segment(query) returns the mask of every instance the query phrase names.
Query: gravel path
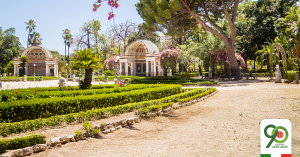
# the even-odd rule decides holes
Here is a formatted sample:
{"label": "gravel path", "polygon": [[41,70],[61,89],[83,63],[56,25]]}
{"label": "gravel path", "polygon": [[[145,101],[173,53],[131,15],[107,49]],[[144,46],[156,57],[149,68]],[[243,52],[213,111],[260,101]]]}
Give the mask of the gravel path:
{"label": "gravel path", "polygon": [[[264,119],[289,119],[292,123],[292,152],[293,156],[300,156],[300,90],[300,85],[290,84],[275,84],[270,82],[260,83],[235,82],[228,84],[223,84],[217,87],[220,92],[206,100],[178,110],[168,116],[158,117],[152,120],[146,121],[136,124],[131,128],[124,128],[106,135],[101,134],[101,138],[97,139],[94,138],[83,141],[73,143],[69,143],[59,148],[50,149],[44,152],[32,155],[35,157],[41,156],[52,157],[60,156],[68,157],[117,156],[191,156],[211,157],[213,156],[236,157],[250,157],[259,156],[260,152],[260,122]],[[75,131],[75,128],[66,127],[55,131],[55,134],[65,135],[66,130],[70,130]],[[134,113],[128,113],[125,115],[120,115],[120,117],[132,117]]]}

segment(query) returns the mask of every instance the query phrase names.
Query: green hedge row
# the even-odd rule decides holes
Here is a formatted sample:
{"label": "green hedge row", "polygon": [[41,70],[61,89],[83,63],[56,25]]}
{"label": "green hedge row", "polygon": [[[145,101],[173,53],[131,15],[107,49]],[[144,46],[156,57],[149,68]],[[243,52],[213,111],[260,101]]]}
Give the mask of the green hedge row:
{"label": "green hedge row", "polygon": [[157,111],[165,109],[173,105],[175,103],[173,102],[169,102],[171,103],[166,103],[159,105],[154,105],[138,109],[135,113],[135,115],[140,115],[147,114],[149,112],[157,112]]}
{"label": "green hedge row", "polygon": [[186,73],[188,72],[182,72],[178,74],[177,75],[177,76],[188,77],[199,77],[200,73],[198,72]]}
{"label": "green hedge row", "polygon": [[[61,78],[58,77],[50,76],[46,77],[43,76],[43,80],[57,80]],[[12,78],[13,79],[15,80],[16,79],[20,79],[21,77],[2,77],[3,80],[1,81],[5,81],[3,82],[7,81],[8,78],[9,80],[10,82]],[[27,76],[27,81],[33,81],[34,76],[33,78],[33,76]],[[35,81],[39,81],[40,80],[40,76],[35,76],[35,80]],[[22,77],[22,82],[23,80],[24,82],[24,77]]]}
{"label": "green hedge row", "polygon": [[92,89],[85,90],[59,91],[41,91],[41,92],[30,90],[21,90],[18,92],[5,91],[1,92],[0,98],[0,102],[12,101],[21,100],[42,98],[46,98],[65,97],[73,97],[83,95],[105,94],[112,93],[117,93],[135,90],[139,89],[152,88],[161,86],[163,85],[125,85],[122,87],[112,88]]}
{"label": "green hedge row", "polygon": [[7,151],[5,150],[10,150],[24,148],[30,146],[32,146],[38,144],[44,144],[45,142],[45,135],[39,134],[32,134],[34,135],[29,135],[24,137],[20,137],[9,139],[0,139],[0,153],[4,153]]}
{"label": "green hedge row", "polygon": [[209,89],[209,90],[202,93],[200,93],[196,95],[186,98],[178,100],[178,102],[189,102],[190,100],[194,100],[200,97],[202,97],[206,95],[210,94],[216,91],[216,88],[213,88]]}
{"label": "green hedge row", "polygon": [[202,85],[215,84],[219,83],[216,81],[204,80],[196,79],[180,80],[148,80],[137,79],[133,80],[133,83],[142,84],[158,84],[156,83],[165,84],[195,84]]}
{"label": "green hedge row", "polygon": [[251,73],[257,77],[271,77],[275,77],[275,73],[274,72],[272,76],[271,75],[270,73]]}
{"label": "green hedge row", "polygon": [[31,131],[39,129],[45,127],[61,125],[64,122],[68,123],[77,122],[83,122],[87,120],[98,119],[124,113],[127,112],[131,112],[137,109],[144,108],[153,105],[157,105],[171,101],[175,102],[183,98],[191,97],[192,96],[203,92],[203,88],[195,88],[191,89],[183,89],[186,92],[154,100],[142,101],[144,102],[130,103],[125,105],[121,105],[112,107],[98,109],[94,109],[83,112],[76,113],[72,113],[65,115],[60,115],[54,116],[47,118],[43,118],[32,120],[28,120],[19,122],[9,123],[3,123],[0,126],[0,133],[3,137],[13,133],[17,133],[27,131]]}
{"label": "green hedge row", "polygon": [[[58,87],[35,87],[23,88],[15,89],[3,90],[0,91],[0,95],[2,95],[2,93],[9,93],[22,92],[26,92],[43,91],[64,91],[81,90],[79,87],[80,86],[72,86],[60,87],[56,86]],[[117,85],[111,84],[101,84],[97,85],[92,85],[90,89],[100,89],[109,88],[113,88]]]}
{"label": "green hedge row", "polygon": [[287,71],[287,78],[290,82],[294,82],[292,81],[296,80],[296,71]]}
{"label": "green hedge row", "polygon": [[99,108],[115,106],[124,104],[129,103],[142,101],[160,98],[175,94],[180,93],[181,89],[181,85],[170,85],[166,86],[153,88],[137,90],[126,92],[110,94],[104,94],[83,96],[69,97],[59,97],[54,99],[50,98],[41,99],[37,99],[22,101],[15,101],[4,103],[0,106],[0,121],[13,121],[13,122],[31,119],[44,118],[56,115],[59,115],[89,110],[95,108]]}

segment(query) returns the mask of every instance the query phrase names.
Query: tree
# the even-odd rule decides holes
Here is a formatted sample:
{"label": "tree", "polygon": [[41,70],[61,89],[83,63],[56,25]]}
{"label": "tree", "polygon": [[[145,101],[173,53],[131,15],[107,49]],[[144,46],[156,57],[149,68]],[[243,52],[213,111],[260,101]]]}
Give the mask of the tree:
{"label": "tree", "polygon": [[290,7],[295,4],[297,0],[275,0],[277,1],[271,0],[259,0],[257,1],[250,1],[243,3],[239,6],[238,14],[236,22],[237,34],[236,49],[243,52],[242,55],[245,58],[246,62],[248,58],[255,61],[255,53],[259,50],[263,49],[263,45],[273,42],[278,35],[278,29],[282,28],[276,28],[276,26],[280,20],[280,19],[285,17]]}
{"label": "tree", "polygon": [[29,41],[30,34],[35,28],[36,26],[34,20],[31,19],[27,22],[24,23],[27,25],[26,30],[29,29],[28,37],[27,46],[28,48],[29,43],[30,39]]}
{"label": "tree", "polygon": [[34,33],[30,34],[29,43],[30,45],[35,46],[41,45],[41,41],[44,39],[40,38],[40,34],[36,32],[32,32]]}
{"label": "tree", "polygon": [[8,63],[13,60],[13,58],[20,56],[21,53],[24,49],[21,44],[18,37],[15,36],[15,28],[10,28],[6,30],[3,31],[1,27],[0,28],[0,73],[4,73],[3,72]]}
{"label": "tree", "polygon": [[160,37],[157,33],[153,32],[145,32],[139,25],[138,30],[139,31],[136,31],[130,34],[128,38],[128,42],[126,43],[130,44],[130,43],[139,39],[142,40],[148,40],[152,42],[158,46],[159,48],[160,46],[158,45],[161,45],[160,41]]}
{"label": "tree", "polygon": [[93,53],[93,50],[89,48],[90,49],[85,49],[87,48],[75,51],[75,57],[72,58],[73,65],[76,65],[76,68],[84,69],[85,71],[85,77],[83,82],[80,86],[81,89],[86,89],[90,87],[91,85],[93,68],[102,68],[102,62],[100,58],[99,58],[97,54]]}
{"label": "tree", "polygon": [[10,61],[7,65],[4,71],[6,73],[14,73],[14,62],[12,61]]}
{"label": "tree", "polygon": [[176,66],[179,55],[179,54],[178,50],[174,49],[167,49],[163,50],[160,54],[160,63],[161,65],[164,69],[164,76],[167,77],[167,71],[170,69],[172,69],[172,74],[174,75],[176,70]]}
{"label": "tree", "polygon": [[125,47],[128,42],[128,37],[129,37],[131,33],[135,32],[137,28],[136,24],[128,20],[126,20],[126,21],[119,24],[110,25],[109,33],[110,32],[112,32],[113,39],[117,39],[120,43],[121,41],[123,45],[124,56],[125,54]]}
{"label": "tree", "polygon": [[68,34],[70,34],[70,30],[69,29],[65,29],[64,31],[63,29],[63,36],[62,36],[64,40],[65,46],[65,60],[67,60],[66,55],[66,49],[67,43],[69,39],[70,35]]}
{"label": "tree", "polygon": [[[217,1],[213,0],[194,1],[176,0],[163,0],[154,2],[150,0],[140,0],[140,2],[136,4],[137,10],[141,17],[145,20],[147,27],[157,29],[160,25],[169,23],[173,21],[180,21],[184,20],[188,23],[192,23],[193,21],[197,21],[202,27],[213,34],[222,39],[229,54],[229,59],[231,70],[235,78],[236,79],[240,79],[240,73],[237,62],[235,58],[235,53],[234,49],[236,37],[236,29],[235,22],[237,14],[238,7],[241,0],[221,0]],[[216,22],[221,19],[225,18],[231,28],[229,34]]]}
{"label": "tree", "polygon": [[99,42],[100,38],[99,32],[101,27],[100,22],[101,21],[95,20],[91,20],[87,22],[80,28],[81,34],[82,35],[78,35],[75,39],[74,43],[76,44],[78,49],[87,48],[92,48],[97,51],[96,47]]}
{"label": "tree", "polygon": [[28,64],[29,60],[27,57],[28,56],[23,56],[21,57],[20,57],[19,61],[22,62],[18,65],[22,68],[22,71],[20,75],[21,76],[27,75],[26,74],[25,67],[27,62]]}

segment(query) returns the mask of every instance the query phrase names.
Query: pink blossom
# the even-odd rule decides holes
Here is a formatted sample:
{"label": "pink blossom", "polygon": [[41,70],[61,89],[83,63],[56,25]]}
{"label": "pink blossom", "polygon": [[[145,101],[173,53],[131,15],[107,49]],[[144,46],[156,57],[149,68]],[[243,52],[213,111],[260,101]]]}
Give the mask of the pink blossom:
{"label": "pink blossom", "polygon": [[38,91],[33,91],[36,93]]}
{"label": "pink blossom", "polygon": [[17,94],[19,92],[14,92]]}

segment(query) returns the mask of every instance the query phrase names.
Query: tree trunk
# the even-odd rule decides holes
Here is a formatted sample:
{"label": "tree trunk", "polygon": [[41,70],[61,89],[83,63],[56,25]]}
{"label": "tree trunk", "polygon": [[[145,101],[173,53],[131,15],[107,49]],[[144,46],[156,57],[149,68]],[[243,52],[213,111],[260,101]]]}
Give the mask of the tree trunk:
{"label": "tree trunk", "polygon": [[255,70],[255,58],[254,60],[254,72]]}
{"label": "tree trunk", "polygon": [[179,63],[179,73],[183,72],[183,64]]}
{"label": "tree trunk", "polygon": [[93,69],[91,68],[87,69],[85,69],[85,76],[84,81],[81,87],[81,89],[88,89],[90,87],[92,80],[92,75]]}
{"label": "tree trunk", "polygon": [[29,40],[30,32],[29,30],[27,43],[27,49],[29,45]]}
{"label": "tree trunk", "polygon": [[200,63],[198,66],[200,75],[202,75],[202,71]]}
{"label": "tree trunk", "polygon": [[164,77],[167,77],[167,69],[168,68],[164,67]]}
{"label": "tree trunk", "polygon": [[68,46],[68,60],[67,61],[69,66],[69,47],[71,46]]}
{"label": "tree trunk", "polygon": [[234,46],[231,45],[233,44],[227,44],[225,42],[225,44],[227,50],[229,61],[230,68],[232,75],[233,76],[235,80],[239,80],[240,78],[240,72],[237,62],[235,55]]}
{"label": "tree trunk", "polygon": [[65,61],[67,61],[66,56],[66,40],[65,43]]}

